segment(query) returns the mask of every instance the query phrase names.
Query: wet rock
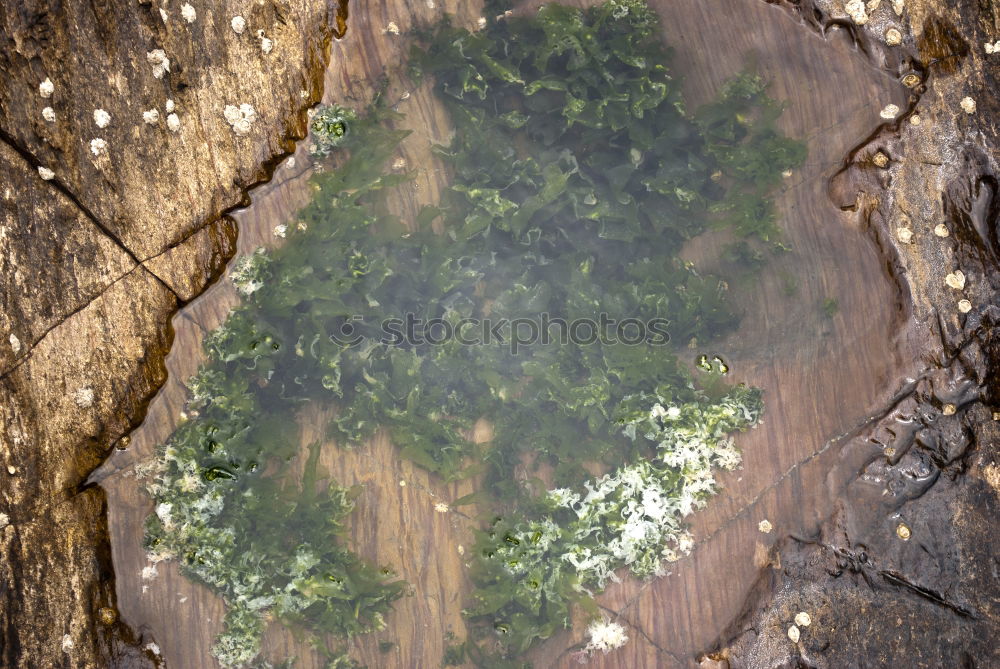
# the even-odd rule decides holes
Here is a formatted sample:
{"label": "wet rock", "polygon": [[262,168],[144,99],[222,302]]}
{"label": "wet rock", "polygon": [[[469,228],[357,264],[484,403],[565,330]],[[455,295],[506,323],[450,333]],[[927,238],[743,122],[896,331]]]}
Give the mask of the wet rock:
{"label": "wet rock", "polygon": [[[247,4],[234,1],[204,5],[194,23],[183,21],[178,8],[166,3],[117,5],[107,3],[54,5],[36,0],[0,6],[0,27],[6,44],[0,52],[0,130],[8,142],[55,172],[66,189],[137,259],[144,260],[161,253],[242,200],[245,186],[264,179],[266,161],[288,149],[286,137],[303,132],[302,104],[318,99],[325,45],[336,18],[334,4],[317,0]],[[259,113],[251,134],[240,138],[231,132],[222,111],[231,98],[251,104]],[[144,122],[143,112],[176,113],[180,126],[176,133]],[[252,33],[263,29],[273,42],[273,51],[264,55]],[[240,36],[231,29],[230,21],[242,13],[249,30]],[[107,110],[111,120],[105,128],[94,125],[94,110]],[[51,81],[52,94],[42,99],[38,88],[41,81]],[[42,107],[53,107],[56,120],[50,123],[42,117]],[[90,144],[102,139],[106,147],[95,156]]]}
{"label": "wet rock", "polygon": [[[0,489],[0,633],[0,663],[4,666],[152,666],[155,655],[109,612],[116,610],[102,491],[84,484],[116,442],[142,420],[147,403],[166,379],[162,360],[170,344],[169,319],[179,305],[193,299],[220,273],[235,247],[235,226],[223,212],[244,202],[247,188],[266,178],[273,164],[306,129],[305,107],[318,100],[330,38],[343,24],[336,3],[319,0],[245,4],[234,0],[181,7],[157,0],[134,3],[53,3],[31,0],[0,5],[0,457],[7,471]],[[244,100],[258,112],[247,134],[235,136],[222,113],[228,99]],[[265,30],[272,46],[266,54],[252,34]],[[243,16],[246,34],[232,30],[234,16]]]}
{"label": "wet rock", "polygon": [[[847,667],[851,666],[984,667],[1000,665],[1000,652],[993,641],[1000,632],[1000,579],[993,568],[998,537],[995,521],[1000,503],[996,481],[1000,424],[995,418],[1000,397],[1000,346],[998,342],[1000,269],[996,229],[1000,106],[995,97],[998,70],[969,45],[990,41],[985,28],[996,23],[992,4],[964,0],[953,4],[908,0],[902,15],[904,44],[916,44],[916,51],[898,61],[926,74],[900,121],[888,123],[854,152],[830,190],[839,206],[854,211],[880,243],[900,277],[908,313],[922,327],[931,372],[859,439],[867,439],[882,452],[870,458],[844,493],[836,513],[807,537],[786,538],[776,546],[773,560],[781,569],[764,568],[744,611],[712,649],[735,667]],[[883,5],[865,25],[850,28],[860,47],[877,63],[884,66]],[[796,3],[806,21],[821,31],[832,29],[840,12],[835,1]],[[793,645],[785,632],[798,609],[810,611],[812,624]],[[874,173],[866,163],[876,150],[894,157],[882,173]],[[896,222],[905,220],[913,234],[900,235]]]}

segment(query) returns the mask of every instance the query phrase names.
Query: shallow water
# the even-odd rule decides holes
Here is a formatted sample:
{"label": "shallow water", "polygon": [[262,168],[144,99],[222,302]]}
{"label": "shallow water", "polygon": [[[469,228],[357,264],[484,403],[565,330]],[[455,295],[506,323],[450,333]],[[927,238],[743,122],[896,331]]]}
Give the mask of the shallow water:
{"label": "shallow water", "polygon": [[[785,534],[805,532],[828,513],[851,467],[834,439],[862,423],[869,408],[884,405],[907,373],[904,305],[873,243],[851,217],[836,210],[826,195],[827,182],[850,149],[878,125],[878,110],[890,102],[902,105],[906,96],[891,78],[867,66],[845,41],[822,41],[782,11],[753,0],[731,3],[675,2],[657,5],[691,106],[713,98],[723,81],[751,60],[771,82],[770,94],[788,104],[780,123],[785,134],[807,140],[809,157],[785,182],[775,199],[790,252],[776,259],[754,281],[734,286],[743,317],[737,333],[704,347],[678,349],[693,361],[699,353],[722,357],[731,369],[729,378],[764,389],[765,424],[737,439],[744,456],[743,470],[721,476],[726,488],[693,518],[696,552],[674,565],[670,576],[644,583],[631,580],[610,587],[598,601],[628,626],[631,642],[617,652],[591,660],[601,666],[686,666],[737,613],[760,567],[764,547]],[[414,588],[414,594],[397,602],[385,632],[356,638],[352,654],[368,666],[438,666],[447,634],[464,637],[461,609],[469,593],[461,547],[471,546],[469,527],[477,521],[461,509],[443,513],[434,509],[476,490],[476,480],[448,484],[401,459],[384,434],[353,451],[324,447],[320,464],[341,483],[365,485],[350,524],[349,547],[381,564],[391,564]],[[152,506],[130,471],[170,435],[184,403],[183,383],[198,366],[202,333],[216,327],[239,298],[228,282],[219,283],[175,319],[177,338],[169,362],[171,377],[127,451],[116,454],[105,469],[122,617],[132,624],[149,627],[170,666],[213,667],[209,651],[224,609],[217,598],[179,575],[173,562],[160,563],[157,578],[143,580],[142,523]],[[437,202],[445,182],[443,165],[428,153],[429,144],[446,141],[449,130],[432,92],[425,85],[402,100],[404,90],[390,90],[413,133],[404,143],[398,156],[419,169],[418,180],[394,194],[389,207],[405,220],[413,220],[420,204]],[[348,36],[334,47],[325,99],[340,102],[366,98],[366,81],[385,64],[396,63],[401,40],[381,30],[392,19],[405,31],[408,17],[355,10]],[[293,164],[279,168],[272,183],[254,192],[252,206],[238,214],[241,253],[276,244],[273,227],[291,218],[308,199],[309,158],[301,146]],[[281,627],[272,626],[264,654],[279,658],[298,653],[301,667],[322,666],[318,657]],[[566,649],[585,639],[582,625],[533,651],[537,667],[570,663]],[[302,445],[320,438],[330,408],[315,407],[299,416]],[[682,255],[706,272],[720,242],[711,236],[688,243]],[[491,426],[478,423],[475,438],[486,442]],[[756,529],[764,518],[776,528],[768,535]],[[390,639],[397,645],[383,654],[377,641]],[[416,11],[426,20],[433,12],[422,7]],[[822,308],[832,298],[837,310]]]}

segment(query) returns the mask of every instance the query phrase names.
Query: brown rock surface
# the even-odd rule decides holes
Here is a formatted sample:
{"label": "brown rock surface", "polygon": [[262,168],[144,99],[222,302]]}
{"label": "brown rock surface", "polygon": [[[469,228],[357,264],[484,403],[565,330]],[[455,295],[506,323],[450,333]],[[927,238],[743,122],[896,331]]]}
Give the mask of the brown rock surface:
{"label": "brown rock surface", "polygon": [[[910,111],[900,90],[865,78],[861,56],[892,77],[928,76],[912,101],[924,122],[887,124],[854,151],[831,192],[837,205],[857,209],[832,223],[812,185],[795,185],[781,206],[821,230],[801,232],[803,249],[854,250],[848,266],[818,268],[805,290],[811,298],[835,287],[845,311],[826,327],[812,316],[762,309],[764,332],[798,332],[827,363],[790,377],[779,358],[752,368],[770,382],[768,428],[748,436],[746,478],[727,477],[727,492],[696,520],[700,549],[674,575],[645,586],[627,582],[604,597],[607,612],[620,613],[633,642],[617,653],[595,659],[596,666],[691,666],[724,621],[744,606],[703,667],[993,666],[998,620],[994,562],[998,436],[989,414],[1000,405],[996,295],[996,69],[980,45],[998,36],[998,20],[992,3],[908,1],[900,18],[885,0],[863,29],[849,24],[839,0],[798,3],[790,14],[745,0],[753,21],[718,14],[721,3],[663,1],[658,9],[686,13],[670,28],[714,58],[689,88],[706,95],[750,51],[800,38],[794,52],[765,54],[764,66],[778,71],[776,97],[791,98],[797,83],[813,82],[816,100],[785,115],[791,129],[827,133],[818,175],[836,170],[844,151],[877,124],[877,110],[891,101]],[[114,666],[147,661],[120,626],[104,634],[94,621],[99,607],[113,607],[102,492],[82,485],[92,469],[143,414],[145,403],[162,382],[167,316],[204,289],[233,249],[232,226],[222,212],[238,203],[289,134],[301,133],[303,104],[317,99],[325,32],[332,23],[329,2],[253,4],[241,37],[228,26],[237,9],[196,4],[198,18],[188,25],[174,3],[145,0],[126,8],[88,2],[52,11],[39,2],[0,6],[0,170],[16,195],[0,199],[0,363],[0,458],[17,470],[12,477],[0,470],[0,509],[12,524],[0,530],[4,587],[0,596],[0,662],[7,666]],[[435,513],[432,502],[464,493],[415,471],[382,440],[354,452],[328,451],[325,464],[345,482],[367,484],[351,539],[362,553],[400,567],[417,589],[391,621],[399,645],[386,656],[367,638],[353,650],[373,666],[435,666],[446,629],[461,633],[455,552],[438,561],[414,558],[464,542],[466,519]],[[155,598],[136,598],[142,554],[124,546],[124,562],[130,613],[164,626],[176,666],[203,667],[222,609],[219,600],[162,564]],[[432,3],[391,2],[354,9],[354,39],[340,44],[327,75],[327,93],[342,103],[367,99],[373,81],[399,63],[403,39],[384,31],[390,20],[402,27],[434,15]],[[219,322],[235,296],[221,285],[219,299],[197,303],[177,326],[184,343],[146,449],[168,434],[183,400],[182,377],[194,369],[201,329]],[[295,210],[305,195],[301,181],[274,191],[243,218],[242,249],[270,240],[274,219]],[[897,391],[885,347],[886,332],[913,315],[920,346],[901,345],[893,355],[913,355],[914,382]],[[120,536],[135,543],[148,505],[132,481],[115,489]],[[421,165],[420,195],[395,203],[403,215],[441,186],[435,166],[416,137],[402,149],[407,162]],[[224,104],[252,103],[259,115],[250,135],[237,138],[221,116]],[[410,97],[407,123],[434,124],[438,113],[427,89]],[[539,666],[569,665],[566,634],[541,652]],[[847,353],[825,351],[824,327],[857,335]],[[171,74],[156,80],[144,54],[159,47],[171,58]],[[776,438],[810,414],[825,421],[803,439]],[[888,265],[901,295],[863,288]],[[813,619],[796,646],[786,634],[793,617],[804,609]],[[182,128],[174,135],[163,125],[166,98],[175,100]],[[267,645],[279,654],[305,651],[280,632]],[[962,295],[944,285],[944,276],[960,267],[968,278]],[[904,46],[888,49],[883,40],[889,26],[902,30]],[[99,134],[92,117],[96,107],[109,111],[112,123]],[[95,160],[88,143],[96,135],[108,140],[108,153]],[[899,244],[897,230],[904,216],[914,232],[913,244]],[[38,83],[49,76],[55,85],[52,99],[39,98]],[[274,40],[274,52],[262,56],[255,30]],[[140,112],[156,106],[159,125],[145,126]],[[960,110],[965,94],[979,103],[975,116]],[[777,529],[766,537],[755,529],[765,515]],[[48,184],[35,175],[38,164],[57,172]],[[472,11],[470,4],[441,1],[439,9]],[[878,150],[890,157],[888,170],[872,165]],[[788,527],[814,528],[808,536],[788,538]],[[806,33],[809,28],[828,33],[832,46]],[[956,310],[963,295],[974,305],[966,316]],[[913,534],[905,543],[896,532],[902,520]],[[41,119],[42,106],[56,110],[54,124]],[[931,232],[942,221],[951,229],[947,239]],[[877,381],[858,393],[858,374]],[[846,36],[857,37],[861,55],[852,54]],[[839,61],[814,58],[832,47]],[[817,518],[839,499],[833,519]],[[763,304],[782,305],[776,296],[762,295]],[[858,228],[878,245],[858,242]]]}
{"label": "brown rock surface", "polygon": [[[600,603],[627,626],[631,642],[617,652],[592,658],[592,665],[614,667],[685,667],[739,610],[760,569],[754,557],[791,528],[817,522],[840,487],[826,484],[853,476],[850,465],[839,467],[829,437],[852,430],[872,405],[888,401],[897,390],[894,376],[911,362],[904,344],[889,344],[905,317],[874,243],[850,216],[837,210],[827,196],[827,179],[838,171],[849,148],[879,125],[879,110],[890,101],[905,107],[908,92],[896,81],[904,66],[872,68],[843,34],[827,43],[804,29],[795,17],[755,0],[733,3],[678,0],[657,3],[691,104],[713,98],[722,82],[752,59],[771,81],[771,94],[788,102],[781,124],[790,135],[810,139],[808,165],[789,179],[778,201],[792,248],[780,267],[800,279],[798,296],[790,299],[774,275],[749,290],[746,329],[754,338],[721,343],[717,350],[733,367],[736,378],[766,387],[766,425],[740,438],[746,469],[725,477],[726,491],[694,520],[699,547],[691,559],[675,564],[672,576],[643,584],[631,580],[609,588]],[[467,529],[474,519],[433,510],[437,501],[451,502],[466,491],[435,479],[398,456],[384,438],[347,451],[325,441],[320,463],[341,483],[365,486],[351,521],[350,547],[380,564],[390,565],[414,587],[414,595],[397,602],[384,633],[359,637],[352,642],[352,656],[371,667],[438,666],[447,634],[465,638],[460,609],[469,594],[458,546],[469,546]],[[129,450],[111,459],[102,483],[109,491],[123,616],[162,632],[158,640],[174,667],[212,667],[210,648],[224,609],[217,596],[183,578],[172,563],[160,563],[158,578],[143,582],[140,575],[148,560],[141,546],[142,521],[152,511],[150,501],[130,474],[174,429],[186,395],[182,382],[198,367],[202,333],[219,325],[238,296],[226,281],[187,308],[177,323],[178,343],[168,361],[171,378]],[[402,145],[398,156],[420,171],[413,187],[401,188],[390,206],[405,220],[411,220],[421,204],[435,202],[445,179],[428,146],[449,136],[447,117],[428,86],[412,87],[398,72],[410,26],[456,9],[465,25],[471,25],[476,7],[454,1],[371,7],[353,13],[351,30],[331,58],[325,95],[328,102],[364,104],[383,72],[393,84],[386,95],[406,115],[400,124],[415,131]],[[252,206],[239,213],[241,252],[282,243],[273,235],[274,224],[288,222],[308,199],[308,157],[301,149],[292,168],[278,170],[276,182],[254,193]],[[323,667],[324,658],[280,625],[272,625],[264,653],[275,661],[296,654],[302,668]],[[573,666],[567,649],[586,634],[580,626],[537,649],[534,666]],[[321,432],[324,421],[304,414],[302,444],[311,443]],[[825,318],[816,305],[834,294],[843,307],[836,319]],[[761,517],[769,517],[779,529],[766,537],[756,529]],[[379,652],[378,640],[396,644],[388,653]],[[385,30],[391,20],[402,35]]]}
{"label": "brown rock surface", "polygon": [[[1000,106],[995,95],[1000,64],[983,46],[996,40],[1000,18],[996,3],[907,1],[900,17],[884,2],[864,26],[848,25],[862,50],[877,62],[885,59],[884,31],[895,25],[904,35],[904,47],[924,77],[909,108],[856,149],[833,184],[831,195],[876,237],[907,295],[905,306],[916,327],[925,372],[866,425],[840,442],[845,454],[867,445],[870,455],[858,462],[857,473],[842,492],[833,514],[804,535],[787,537],[777,545],[742,613],[721,636],[710,656],[735,668],[820,667],[1000,667],[1000,579],[996,572],[998,490],[995,477],[1000,439],[1000,348],[997,344],[1000,245],[997,236]],[[799,9],[814,27],[826,31],[845,16],[839,3],[819,0]],[[798,610],[810,613],[812,624],[794,644],[786,632]],[[890,158],[885,170],[872,163],[878,151]],[[975,102],[975,111],[962,105],[966,96]]]}
{"label": "brown rock surface", "polygon": [[[0,4],[0,458],[3,466],[0,488],[0,665],[14,667],[96,667],[149,665],[154,656],[139,649],[125,626],[95,622],[116,609],[103,490],[86,486],[88,476],[143,417],[148,402],[165,380],[164,357],[173,335],[167,321],[178,306],[192,299],[216,276],[235,249],[235,225],[221,214],[244,201],[247,188],[267,177],[271,164],[305,129],[305,108],[318,98],[331,35],[338,27],[339,4],[329,1],[193,3],[197,16],[192,22],[182,18],[179,4],[151,0],[129,3],[64,3],[31,1]],[[252,104],[256,115],[246,134],[235,133],[223,114],[225,105]],[[147,54],[161,48],[170,69],[158,78]],[[229,24],[236,15],[244,16],[247,30],[238,35]],[[142,112],[157,109],[157,123],[145,123]],[[91,139],[103,139],[105,151],[93,152]],[[54,171],[52,180],[41,179],[39,166]],[[268,53],[257,31],[272,42]],[[39,85],[51,81],[51,95]],[[167,120],[175,112],[179,128]]]}

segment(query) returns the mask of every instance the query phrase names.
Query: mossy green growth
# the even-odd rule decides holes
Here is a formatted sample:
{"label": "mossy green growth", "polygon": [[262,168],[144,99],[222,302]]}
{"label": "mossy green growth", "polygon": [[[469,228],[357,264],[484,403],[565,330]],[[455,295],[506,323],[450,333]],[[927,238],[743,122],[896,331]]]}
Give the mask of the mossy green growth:
{"label": "mossy green growth", "polygon": [[[726,435],[754,424],[762,409],[758,391],[723,384],[714,371],[691,375],[687,343],[707,343],[738,324],[723,277],[699,272],[677,256],[684,242],[714,226],[727,226],[742,243],[735,257],[757,259],[778,244],[779,234],[768,196],[784,171],[801,163],[804,149],[774,129],[780,107],[768,98],[760,78],[744,72],[723,89],[717,101],[689,114],[658,37],[656,16],[643,2],[614,0],[585,11],[549,4],[530,17],[491,21],[476,33],[444,23],[419,35],[411,57],[414,75],[432,76],[457,128],[453,143],[437,149],[454,175],[445,198],[405,223],[386,211],[385,195],[412,177],[386,168],[405,134],[391,129],[396,114],[379,103],[361,116],[337,107],[320,110],[313,120],[317,153],[330,152],[335,166],[314,176],[315,197],[288,227],[286,243],[272,252],[259,251],[240,260],[231,277],[246,299],[204,343],[208,359],[191,383],[190,417],[166,443],[151,490],[157,505],[146,532],[154,558],[177,558],[187,573],[224,595],[231,611],[215,652],[227,666],[243,665],[257,654],[265,617],[339,638],[380,628],[385,613],[404,588],[345,548],[341,535],[357,491],[318,484],[319,445],[312,445],[303,479],[293,465],[299,444],[294,414],[309,401],[337,406],[326,436],[344,446],[359,444],[384,428],[403,456],[447,480],[483,473],[480,509],[505,508],[505,517],[486,526],[472,560],[477,594],[468,609],[475,635],[460,651],[485,666],[516,666],[518,654],[569,621],[569,605],[600,589],[618,566],[649,576],[687,545],[681,519],[715,490],[711,468],[739,463]],[[567,343],[558,324],[552,339],[512,346],[510,326],[490,342],[469,345],[456,336],[435,343],[397,326],[409,317],[457,327],[473,319],[544,324],[546,318],[577,322],[602,315],[612,322],[664,323],[629,345],[599,335],[591,344]],[[516,481],[513,470],[527,463],[548,467],[557,490],[547,492],[540,479]],[[480,417],[494,423],[496,437],[483,445],[466,438]],[[606,468],[610,476],[593,480],[582,464]],[[600,489],[607,505],[591,505]],[[640,513],[628,526],[626,510]],[[398,324],[386,337],[387,319]]]}

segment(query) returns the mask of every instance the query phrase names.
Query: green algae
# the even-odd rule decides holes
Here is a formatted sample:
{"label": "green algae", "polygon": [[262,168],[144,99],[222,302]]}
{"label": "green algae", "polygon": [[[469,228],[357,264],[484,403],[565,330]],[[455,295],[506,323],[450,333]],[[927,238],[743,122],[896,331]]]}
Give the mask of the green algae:
{"label": "green algae", "polygon": [[[759,391],[722,382],[719,361],[694,377],[680,351],[689,342],[707,342],[736,328],[739,314],[727,296],[726,280],[753,271],[782,246],[770,195],[785,171],[802,163],[805,149],[774,128],[781,106],[767,97],[763,80],[747,72],[734,77],[713,103],[688,113],[659,37],[657,17],[643,2],[614,0],[585,11],[549,4],[529,18],[489,19],[486,29],[473,33],[444,22],[417,35],[411,57],[413,77],[430,76],[457,129],[452,144],[437,149],[454,174],[443,200],[408,223],[386,213],[385,196],[413,176],[386,169],[405,133],[390,129],[397,114],[378,102],[361,115],[337,106],[320,109],[312,120],[314,156],[331,155],[337,167],[312,177],[316,195],[287,229],[287,242],[272,252],[259,251],[240,260],[231,277],[245,300],[205,342],[207,361],[192,380],[188,416],[165,446],[151,491],[157,506],[147,525],[147,543],[154,559],[177,559],[187,574],[223,595],[230,609],[214,652],[227,667],[245,664],[257,655],[266,618],[311,631],[334,664],[350,662],[325,635],[341,639],[383,628],[385,614],[406,587],[347,549],[342,535],[358,491],[318,483],[319,444],[311,445],[303,478],[292,465],[299,446],[295,413],[309,401],[337,406],[326,437],[348,448],[386,429],[401,455],[448,481],[479,474],[487,486],[474,497],[479,509],[516,509],[482,528],[469,568],[477,590],[467,609],[473,636],[450,649],[448,661],[467,656],[485,666],[518,666],[517,655],[569,623],[570,606],[599,591],[619,566],[649,577],[690,546],[681,520],[716,490],[711,468],[739,464],[727,435],[755,424],[762,407]],[[536,338],[518,345],[512,323],[592,320],[599,313],[618,323],[659,324],[633,344],[600,337],[588,344]],[[719,226],[739,240],[723,250],[727,275],[701,273],[677,256],[686,241]],[[488,317],[509,324],[489,341],[432,340],[411,321],[452,327]],[[514,468],[528,461],[551,471],[550,481],[515,482]],[[481,417],[493,422],[496,437],[482,445],[466,437]],[[638,526],[636,542],[600,552]],[[583,466],[588,462],[610,473],[595,480]]]}

